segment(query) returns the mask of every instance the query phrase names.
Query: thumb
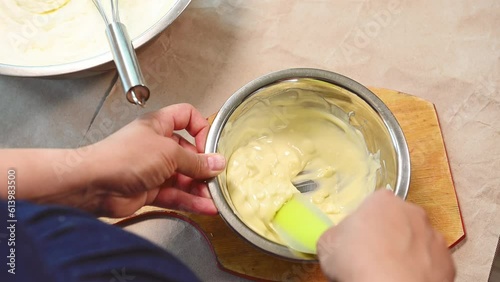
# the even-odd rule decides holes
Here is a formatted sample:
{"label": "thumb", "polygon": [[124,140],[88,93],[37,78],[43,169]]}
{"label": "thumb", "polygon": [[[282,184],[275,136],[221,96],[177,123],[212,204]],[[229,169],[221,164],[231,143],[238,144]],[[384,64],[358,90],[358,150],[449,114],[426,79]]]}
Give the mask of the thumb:
{"label": "thumb", "polygon": [[209,154],[195,153],[179,146],[176,151],[177,151],[176,156],[177,169],[176,171],[184,175],[191,177],[195,179],[204,179],[213,177],[217,175],[224,170],[226,163],[225,159],[222,155],[218,154]]}
{"label": "thumb", "polygon": [[321,262],[321,260],[325,260],[330,256],[332,249],[335,245],[336,238],[336,227],[331,227],[321,235],[317,243],[317,252],[318,258]]}
{"label": "thumb", "polygon": [[336,261],[335,253],[339,253],[336,248],[338,246],[337,237],[337,227],[332,227],[322,234],[317,244],[317,254],[320,266],[324,274],[328,277],[330,281],[341,281],[338,279],[336,279],[339,271],[338,266],[339,265]]}

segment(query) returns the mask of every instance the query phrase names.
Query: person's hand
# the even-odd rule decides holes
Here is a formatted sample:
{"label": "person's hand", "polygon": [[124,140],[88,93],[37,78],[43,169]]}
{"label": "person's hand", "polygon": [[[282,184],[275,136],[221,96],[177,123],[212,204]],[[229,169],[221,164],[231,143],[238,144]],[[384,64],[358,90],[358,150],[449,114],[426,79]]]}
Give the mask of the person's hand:
{"label": "person's hand", "polygon": [[331,281],[407,281],[424,281],[428,282],[437,281],[453,281],[455,274],[455,268],[449,251],[442,235],[433,229],[424,210],[416,205],[407,203],[396,197],[389,190],[381,189],[366,199],[364,203],[352,214],[321,236],[317,246],[319,260],[323,271]]}
{"label": "person's hand", "polygon": [[[112,217],[121,217],[130,215],[138,209],[145,205],[153,205],[205,214],[216,214],[217,210],[211,198],[206,184],[202,180],[213,177],[220,173],[225,168],[225,159],[219,154],[202,154],[209,126],[208,122],[195,108],[188,104],[177,104],[162,109],[139,118],[105,139],[93,145],[88,149],[92,152],[91,165],[94,177],[90,186],[99,199],[97,214]],[[195,140],[194,146],[173,131],[185,129]]]}

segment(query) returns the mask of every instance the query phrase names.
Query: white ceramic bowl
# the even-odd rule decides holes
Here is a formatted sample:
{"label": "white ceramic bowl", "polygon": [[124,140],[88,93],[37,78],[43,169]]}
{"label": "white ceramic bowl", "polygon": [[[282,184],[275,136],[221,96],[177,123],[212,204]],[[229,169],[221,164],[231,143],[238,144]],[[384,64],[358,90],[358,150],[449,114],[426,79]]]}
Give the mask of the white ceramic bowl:
{"label": "white ceramic bowl", "polygon": [[[58,78],[71,77],[81,77],[100,73],[114,68],[112,53],[108,51],[103,53],[88,57],[74,62],[59,64],[35,66],[7,64],[0,63],[0,75],[28,77],[54,77]],[[134,48],[139,48],[156,37],[172,23],[187,7],[191,0],[175,0],[170,9],[155,23],[139,35],[132,39]],[[95,31],[105,33],[105,28],[103,23],[101,31]],[[103,3],[110,0],[101,0]]]}

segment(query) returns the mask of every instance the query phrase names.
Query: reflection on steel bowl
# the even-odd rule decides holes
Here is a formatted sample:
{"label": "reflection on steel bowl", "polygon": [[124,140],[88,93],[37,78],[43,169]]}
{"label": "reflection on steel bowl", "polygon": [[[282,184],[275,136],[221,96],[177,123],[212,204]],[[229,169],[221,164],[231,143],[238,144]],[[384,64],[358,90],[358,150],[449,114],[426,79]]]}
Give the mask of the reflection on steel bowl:
{"label": "reflection on steel bowl", "polygon": [[336,223],[360,204],[364,198],[378,188],[394,190],[395,195],[405,199],[408,191],[410,178],[410,165],[409,152],[403,132],[391,112],[379,98],[362,85],[344,76],[328,71],[313,69],[289,69],[265,75],[247,84],[230,97],[216,116],[209,132],[205,149],[207,153],[222,153],[229,161],[224,173],[209,182],[209,189],[222,217],[241,236],[263,250],[282,257],[304,260],[315,260],[315,256],[305,256],[292,251],[281,243],[269,226],[274,214],[292,194],[298,192],[292,184],[294,177],[316,180],[321,188],[306,196]]}
{"label": "reflection on steel bowl", "polygon": [[[36,77],[77,77],[95,74],[114,68],[113,60],[106,37],[104,22],[92,1],[81,0],[35,1],[30,0],[22,1],[14,1],[0,0],[0,32],[5,35],[0,45],[0,74],[13,76]],[[156,37],[176,19],[189,4],[191,0],[146,0],[142,1],[122,0],[119,4],[120,21],[125,24],[135,49],[149,42]],[[110,0],[102,0],[109,15],[111,15],[110,6]]]}

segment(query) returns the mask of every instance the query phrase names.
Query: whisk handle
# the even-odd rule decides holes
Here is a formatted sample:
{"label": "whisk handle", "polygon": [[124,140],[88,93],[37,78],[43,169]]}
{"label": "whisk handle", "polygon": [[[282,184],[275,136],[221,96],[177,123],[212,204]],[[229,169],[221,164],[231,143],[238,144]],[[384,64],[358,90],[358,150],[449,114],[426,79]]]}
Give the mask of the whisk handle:
{"label": "whisk handle", "polygon": [[111,22],[106,29],[106,33],[113,57],[122,83],[125,91],[127,100],[131,103],[144,106],[145,102],[149,99],[150,93],[149,89],[146,87],[144,78],[141,71],[136,54],[126,28],[121,22]]}

